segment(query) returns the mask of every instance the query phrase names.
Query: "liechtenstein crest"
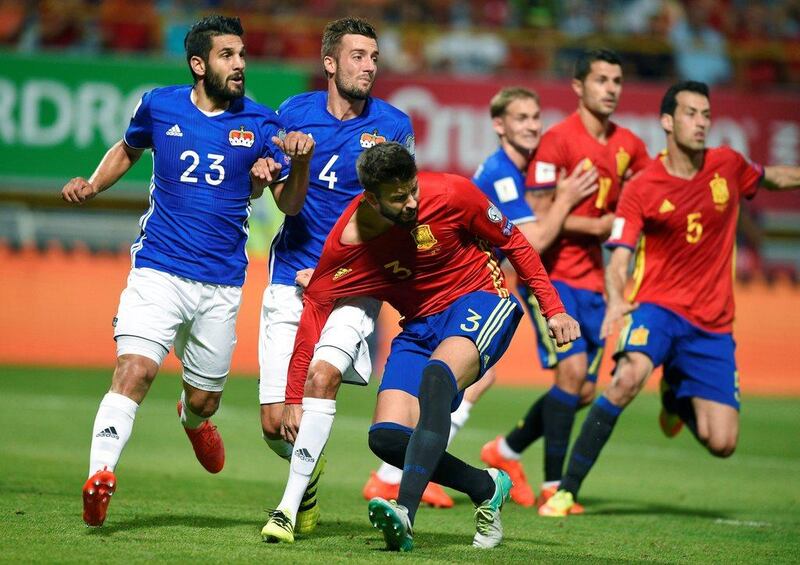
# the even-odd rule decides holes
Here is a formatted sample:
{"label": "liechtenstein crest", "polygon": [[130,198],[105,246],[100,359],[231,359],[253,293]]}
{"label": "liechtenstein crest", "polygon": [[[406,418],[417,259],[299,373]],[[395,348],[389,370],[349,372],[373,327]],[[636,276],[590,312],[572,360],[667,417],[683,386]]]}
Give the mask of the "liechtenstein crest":
{"label": "liechtenstein crest", "polygon": [[416,243],[418,250],[427,250],[435,246],[438,242],[433,233],[429,225],[423,224],[414,228],[411,233]]}
{"label": "liechtenstein crest", "polygon": [[255,139],[254,133],[244,129],[244,126],[240,126],[240,130],[230,130],[229,135],[229,142],[232,147],[245,147],[249,148],[253,146]]}
{"label": "liechtenstein crest", "polygon": [[714,173],[714,178],[709,183],[712,193],[712,198],[716,208],[719,211],[723,211],[726,207],[730,199],[727,181],[724,177],[720,177],[718,173]]}
{"label": "liechtenstein crest", "polygon": [[366,132],[362,132],[360,139],[360,144],[362,148],[367,149],[372,147],[378,144],[386,142],[386,137],[379,134],[376,128],[372,133]]}
{"label": "liechtenstein crest", "polygon": [[630,154],[626,151],[624,147],[619,147],[619,148],[616,154],[616,158],[617,176],[622,178],[627,170],[631,158]]}

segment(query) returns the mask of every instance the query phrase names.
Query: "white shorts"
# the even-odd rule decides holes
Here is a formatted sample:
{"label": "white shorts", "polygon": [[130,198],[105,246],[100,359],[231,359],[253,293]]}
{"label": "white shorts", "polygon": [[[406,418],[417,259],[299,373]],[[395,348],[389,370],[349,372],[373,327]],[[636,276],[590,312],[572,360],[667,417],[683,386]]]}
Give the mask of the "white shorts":
{"label": "white shorts", "polygon": [[117,316],[114,321],[114,337],[117,342],[117,355],[136,354],[148,357],[160,365],[168,352],[174,346],[176,355],[183,364],[183,378],[188,384],[202,390],[216,392],[222,390],[230,368],[231,358],[236,342],[235,325],[241,299],[241,287],[201,283],[149,268],[133,268],[129,275],[126,288],[121,295]]}
{"label": "white shorts", "polygon": [[[259,336],[259,363],[260,367],[259,398],[261,404],[284,403],[288,370],[302,309],[302,289],[295,286],[271,284],[265,290],[263,296]],[[323,328],[312,361],[323,360],[333,365],[341,372],[343,383],[367,385],[372,371],[372,365],[366,340],[373,332],[381,304],[373,299],[360,297],[339,300]]]}

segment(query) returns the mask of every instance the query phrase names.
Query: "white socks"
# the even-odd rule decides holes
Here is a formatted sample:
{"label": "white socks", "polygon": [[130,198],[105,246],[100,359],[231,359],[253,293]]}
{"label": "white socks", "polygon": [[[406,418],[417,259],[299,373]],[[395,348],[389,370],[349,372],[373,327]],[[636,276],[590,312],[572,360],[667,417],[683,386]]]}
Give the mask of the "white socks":
{"label": "white socks", "polygon": [[394,466],[384,462],[379,468],[376,474],[377,476],[382,482],[390,484],[400,484],[402,477],[402,470]]}
{"label": "white socks", "polygon": [[[451,423],[448,441],[447,445],[449,446],[458,432],[466,423],[469,418],[469,414],[472,407],[473,403],[463,399],[461,404],[457,410],[451,414]],[[384,462],[379,468],[375,475],[383,482],[390,484],[400,484],[402,477],[402,470],[396,467]]]}
{"label": "white socks", "polygon": [[521,458],[521,454],[517,452],[510,448],[506,441],[505,437],[501,437],[498,442],[498,450],[502,456],[506,459],[518,460]]}
{"label": "white socks", "polygon": [[290,461],[292,453],[292,444],[282,439],[272,439],[268,437],[262,432],[262,437],[271,450],[283,459]]}
{"label": "white socks", "polygon": [[90,454],[89,477],[106,466],[111,472],[115,469],[122,451],[131,435],[138,404],[126,396],[117,393],[109,392],[102,399],[94,422]]}
{"label": "white socks", "polygon": [[466,400],[462,400],[461,404],[457,410],[451,414],[451,423],[448,441],[448,448],[455,436],[458,432],[466,423],[469,418],[469,414],[473,405],[474,404]]}
{"label": "white socks", "polygon": [[336,400],[314,398],[303,398],[303,415],[291,458],[289,476],[283,497],[278,508],[288,513],[293,523],[314,469],[330,436],[336,410]]}
{"label": "white socks", "polygon": [[182,405],[180,420],[184,428],[191,429],[197,429],[201,424],[209,418],[204,418],[193,413],[186,399],[185,391],[182,391],[180,400]]}

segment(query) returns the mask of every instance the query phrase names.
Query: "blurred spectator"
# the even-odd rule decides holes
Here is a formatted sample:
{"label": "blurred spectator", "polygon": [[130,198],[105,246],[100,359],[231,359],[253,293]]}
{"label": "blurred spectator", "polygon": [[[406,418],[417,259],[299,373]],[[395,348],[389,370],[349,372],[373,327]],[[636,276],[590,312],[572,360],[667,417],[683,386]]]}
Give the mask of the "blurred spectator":
{"label": "blurred spectator", "polygon": [[27,14],[26,3],[16,0],[0,0],[0,45],[13,45],[18,42],[22,34]]}
{"label": "blurred spectator", "polygon": [[184,39],[192,24],[199,19],[199,14],[193,6],[193,2],[185,0],[159,0],[157,9],[161,23],[162,45],[164,54],[173,57],[185,57]]}
{"label": "blurred spectator", "polygon": [[20,38],[20,48],[27,51],[39,49],[57,49],[61,51],[72,49],[81,49],[85,47],[84,41],[91,42],[91,28],[88,24],[92,14],[92,7],[82,0],[41,0],[33,10],[25,31]]}
{"label": "blurred spectator", "polygon": [[731,78],[732,67],[727,55],[726,41],[722,34],[709,24],[711,11],[715,5],[714,1],[698,0],[688,2],[682,15],[674,23],[669,33],[669,37],[674,53],[676,69],[681,79],[704,81],[710,85],[726,82]]}
{"label": "blurred spectator", "polygon": [[136,2],[131,2],[127,0],[104,0],[100,5],[99,21],[100,25],[101,41],[104,48],[119,51],[150,51],[160,49],[161,43],[159,19],[155,8],[153,0],[140,0]]}

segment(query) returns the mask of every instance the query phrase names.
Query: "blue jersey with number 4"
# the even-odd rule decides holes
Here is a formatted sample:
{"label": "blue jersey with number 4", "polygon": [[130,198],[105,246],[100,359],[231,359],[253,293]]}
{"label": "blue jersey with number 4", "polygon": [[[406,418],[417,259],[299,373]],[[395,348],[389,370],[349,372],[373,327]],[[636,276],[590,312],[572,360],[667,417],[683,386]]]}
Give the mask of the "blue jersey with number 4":
{"label": "blue jersey with number 4", "polygon": [[124,138],[126,144],[135,148],[152,148],[153,174],[150,186],[150,207],[140,220],[141,233],[131,248],[133,268],[147,267],[204,283],[240,286],[244,283],[247,260],[245,249],[250,211],[250,169],[259,157],[271,157],[283,165],[281,180],[288,176],[289,167],[285,157],[271,141],[281,128],[276,112],[244,97],[233,101],[226,111],[209,115],[195,106],[191,99],[191,85],[156,88],[145,94],[135,109]]}
{"label": "blue jersey with number 4", "polygon": [[307,196],[300,214],[286,217],[284,223],[273,240],[270,253],[270,283],[294,285],[297,270],[316,267],[325,241],[334,224],[349,203],[363,190],[357,179],[356,160],[364,149],[385,141],[395,141],[403,144],[414,154],[414,138],[410,120],[406,114],[382,100],[369,97],[360,116],[345,120],[336,119],[327,109],[327,91],[314,91],[289,98],[277,110],[287,131],[300,131],[313,136],[316,146],[310,165],[310,180]]}

